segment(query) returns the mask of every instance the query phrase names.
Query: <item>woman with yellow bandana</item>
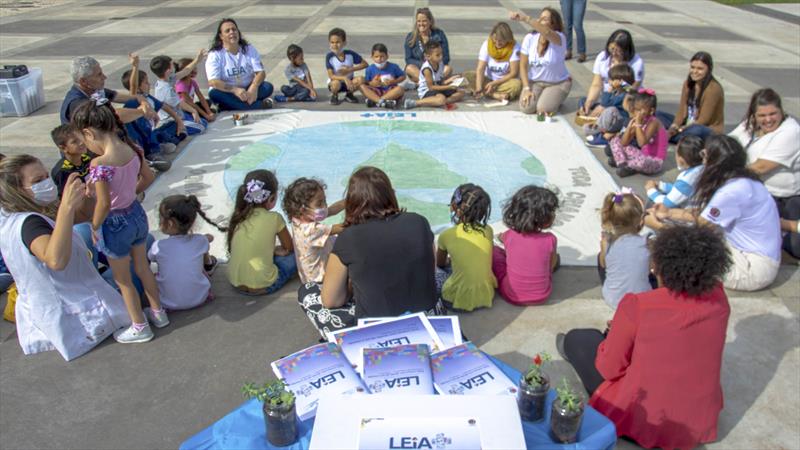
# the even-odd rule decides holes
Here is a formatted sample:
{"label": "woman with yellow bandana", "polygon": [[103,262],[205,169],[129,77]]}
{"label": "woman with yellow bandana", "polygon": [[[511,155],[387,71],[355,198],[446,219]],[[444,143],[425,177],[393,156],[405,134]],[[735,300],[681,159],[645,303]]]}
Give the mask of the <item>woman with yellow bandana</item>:
{"label": "woman with yellow bandana", "polygon": [[525,23],[534,28],[533,32],[526,35],[520,48],[520,64],[525,72],[521,75],[522,89],[519,105],[522,112],[528,114],[536,113],[541,114],[555,113],[568,95],[571,89],[572,81],[565,62],[566,50],[566,39],[563,33],[563,23],[559,12],[552,8],[545,6],[537,19],[533,19],[521,12],[510,13],[510,19]]}
{"label": "woman with yellow bandana", "polygon": [[522,86],[519,75],[520,46],[515,40],[510,26],[504,22],[499,22],[493,28],[488,39],[482,44],[479,54],[476,71],[467,71],[464,75],[473,91],[475,97],[480,98],[486,96],[499,100],[513,100],[517,98],[522,90]]}

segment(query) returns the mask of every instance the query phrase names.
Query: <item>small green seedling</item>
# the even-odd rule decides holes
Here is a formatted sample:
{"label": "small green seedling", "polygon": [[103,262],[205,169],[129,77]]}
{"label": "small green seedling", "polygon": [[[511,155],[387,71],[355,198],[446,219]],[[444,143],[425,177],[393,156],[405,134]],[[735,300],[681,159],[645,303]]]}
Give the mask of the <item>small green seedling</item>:
{"label": "small green seedling", "polygon": [[286,389],[286,383],[282,380],[274,380],[259,387],[252,383],[246,383],[241,390],[243,394],[246,398],[254,398],[271,407],[291,407],[295,401],[295,397],[293,393]]}
{"label": "small green seedling", "polygon": [[572,413],[578,413],[581,409],[581,400],[567,381],[566,378],[562,378],[562,382],[560,386],[556,388],[557,398],[566,411]]}

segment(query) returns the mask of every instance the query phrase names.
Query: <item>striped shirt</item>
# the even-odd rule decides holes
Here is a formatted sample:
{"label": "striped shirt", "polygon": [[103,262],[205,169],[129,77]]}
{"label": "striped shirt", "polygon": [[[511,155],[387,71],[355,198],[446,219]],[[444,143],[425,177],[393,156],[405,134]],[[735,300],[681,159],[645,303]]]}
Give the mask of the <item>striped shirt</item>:
{"label": "striped shirt", "polygon": [[657,188],[652,188],[647,191],[648,198],[656,204],[661,203],[670,208],[680,207],[693,195],[696,183],[703,171],[703,165],[701,164],[680,172],[674,183],[668,183],[660,180]]}

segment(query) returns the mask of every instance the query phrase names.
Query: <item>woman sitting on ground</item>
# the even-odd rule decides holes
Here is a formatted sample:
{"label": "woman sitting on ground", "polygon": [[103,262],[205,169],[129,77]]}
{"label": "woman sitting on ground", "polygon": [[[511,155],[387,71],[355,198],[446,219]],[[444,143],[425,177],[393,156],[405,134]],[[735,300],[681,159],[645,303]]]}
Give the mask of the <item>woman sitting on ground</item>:
{"label": "woman sitting on ground", "polygon": [[555,113],[571,91],[572,80],[566,66],[565,60],[566,46],[561,16],[554,8],[544,7],[538,18],[534,19],[520,12],[511,13],[510,18],[527,24],[535,29],[526,35],[520,48],[520,61],[522,88],[519,105],[520,111],[526,114],[532,114]]}
{"label": "woman sitting on ground", "polygon": [[706,141],[704,152],[704,171],[696,183],[694,194],[690,201],[692,209],[669,208],[660,203],[650,210],[651,217],[646,218],[646,225],[658,230],[672,222],[689,222],[704,225],[709,223],[722,228],[732,256],[733,264],[722,280],[726,288],[745,291],[755,291],[769,286],[776,278],[780,264],[781,238],[778,210],[767,189],[754,172],[746,167],[747,155],[737,140],[724,135],[711,135]]}
{"label": "woman sitting on ground", "polygon": [[644,60],[636,53],[632,35],[626,30],[620,29],[615,31],[609,36],[604,50],[598,54],[592,70],[594,75],[586,97],[580,100],[578,114],[583,115],[591,115],[595,103],[602,93],[609,91],[609,78],[608,74],[611,67],[618,64],[627,64],[633,69],[635,82],[632,87],[638,89],[642,84],[644,77]]}
{"label": "woman sitting on ground", "polygon": [[512,100],[518,97],[522,88],[521,82],[519,78],[520,54],[519,55],[520,46],[515,40],[510,26],[504,22],[498,22],[493,28],[487,40],[482,44],[479,53],[476,71],[466,71],[464,75],[476,98],[487,96],[497,100]]}
{"label": "woman sitting on ground", "polygon": [[694,54],[690,60],[690,70],[681,92],[681,96],[677,114],[673,117],[665,113],[658,113],[672,124],[667,124],[670,143],[677,144],[682,137],[689,135],[699,136],[703,139],[713,133],[722,133],[724,126],[724,91],[713,75],[713,59],[709,53],[701,51]]}
{"label": "woman sitting on ground", "polygon": [[265,72],[259,52],[241,36],[236,22],[229,18],[225,18],[220,21],[206,60],[206,72],[210,88],[209,93],[210,99],[219,106],[220,110],[238,110],[267,109],[273,107],[273,101],[269,98],[273,91],[273,86],[265,80]]}
{"label": "woman sitting on ground", "polygon": [[625,295],[605,333],[595,329],[577,329],[558,335],[556,345],[563,358],[573,366],[591,397],[589,404],[616,424],[617,435],[630,437],[645,448],[691,448],[717,439],[718,417],[724,403],[720,379],[722,360],[730,309],[721,279],[732,262],[724,240],[717,228],[706,226],[672,226],[663,230],[652,243],[651,266],[661,288],[642,293]]}
{"label": "woman sitting on ground", "polygon": [[37,158],[27,155],[17,155],[0,160],[0,252],[14,277],[19,294],[16,306],[16,327],[19,342],[25,355],[56,349],[67,361],[83,355],[119,329],[131,325],[122,296],[102,278],[93,265],[89,250],[73,229],[76,214],[84,204],[86,188],[76,173],[70,174],[65,184],[60,204],[57,200],[57,188],[42,164]]}
{"label": "woman sitting on ground", "polygon": [[434,258],[433,236],[428,221],[418,214],[407,212],[399,208],[395,193],[388,176],[378,168],[366,166],[359,169],[349,179],[345,199],[345,228],[337,238],[327,261],[322,285],[310,283],[300,287],[298,301],[316,328],[323,333],[355,325],[358,317],[396,316],[408,312],[424,312],[435,314],[443,312],[443,306],[437,298],[434,270]]}
{"label": "woman sitting on ground", "polygon": [[425,61],[424,51],[426,43],[432,40],[440,43],[442,47],[443,56],[442,63],[445,65],[444,70],[443,79],[447,79],[452,74],[452,69],[449,64],[450,60],[449,47],[448,41],[444,31],[436,27],[434,18],[429,8],[425,7],[416,9],[415,16],[415,27],[412,31],[408,33],[404,42],[405,52],[405,72],[411,82],[419,83],[420,69]]}
{"label": "woman sitting on ground", "polygon": [[796,258],[800,258],[800,229],[795,225],[800,217],[800,126],[794,118],[788,116],[783,110],[780,96],[771,88],[757,90],[752,96],[746,119],[729,135],[735,138],[744,146],[747,153],[748,168],[760,176],[777,205],[782,228],[787,233],[783,239],[783,249]]}

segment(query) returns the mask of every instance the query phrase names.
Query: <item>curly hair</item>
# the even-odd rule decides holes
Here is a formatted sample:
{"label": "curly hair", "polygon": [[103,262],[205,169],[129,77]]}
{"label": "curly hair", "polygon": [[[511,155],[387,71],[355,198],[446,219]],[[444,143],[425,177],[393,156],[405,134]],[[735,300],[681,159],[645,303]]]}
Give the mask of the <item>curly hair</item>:
{"label": "curly hair", "polygon": [[249,181],[254,180],[261,181],[264,185],[264,189],[270,190],[270,195],[265,203],[269,202],[277,195],[278,185],[278,181],[273,172],[263,169],[259,169],[248,172],[242,183],[237,190],[234,210],[229,221],[228,227],[223,230],[227,232],[227,248],[230,253],[233,238],[238,227],[241,223],[248,219],[254,210],[263,205],[251,203],[245,200],[245,194],[247,194],[247,185]]}
{"label": "curly hair", "polygon": [[709,292],[720,282],[732,263],[731,256],[721,231],[716,226],[690,226],[674,225],[662,229],[651,244],[651,256],[655,272],[664,286],[673,293],[696,297]]}
{"label": "curly hair", "polygon": [[322,181],[312,178],[301,177],[291,183],[285,190],[282,202],[282,207],[289,218],[298,218],[302,216],[305,208],[309,208],[313,197],[320,191],[324,192],[326,186]]}
{"label": "curly hair", "polygon": [[219,230],[224,231],[222,227],[208,218],[203,210],[199,201],[195,195],[171,195],[163,199],[159,207],[159,211],[162,222],[171,220],[175,222],[176,229],[179,235],[185,235],[189,233],[198,215],[205,221]]}
{"label": "curly hair", "polygon": [[503,222],[511,229],[522,234],[537,233],[553,224],[559,204],[559,200],[555,193],[548,189],[533,185],[528,185],[518,190],[503,208]]}
{"label": "curly hair", "polygon": [[458,186],[452,195],[451,202],[456,212],[457,223],[463,224],[466,231],[475,231],[482,232],[482,229],[486,227],[488,219],[491,214],[491,201],[489,196],[484,189],[477,185],[470,183]]}

